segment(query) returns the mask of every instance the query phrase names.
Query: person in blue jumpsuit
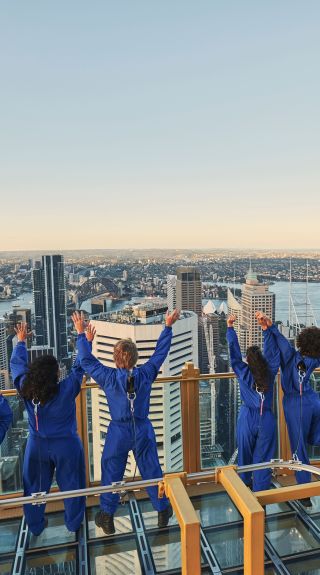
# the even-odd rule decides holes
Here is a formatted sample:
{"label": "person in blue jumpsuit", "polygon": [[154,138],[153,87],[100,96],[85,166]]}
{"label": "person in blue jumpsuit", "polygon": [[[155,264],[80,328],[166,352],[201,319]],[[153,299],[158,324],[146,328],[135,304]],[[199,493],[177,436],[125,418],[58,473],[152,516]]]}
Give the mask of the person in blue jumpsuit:
{"label": "person in blue jumpsuit", "polygon": [[[293,457],[306,464],[310,464],[307,452],[307,444],[314,445],[320,445],[320,402],[319,395],[311,388],[310,379],[314,369],[320,366],[320,329],[316,327],[310,327],[303,329],[297,337],[297,351],[279,331],[276,325],[274,325],[268,317],[264,316],[261,321],[265,322],[280,352],[281,382],[283,393],[283,406]],[[311,473],[304,471],[298,471],[295,476],[298,484],[311,482]],[[313,506],[309,497],[299,501],[306,507]]]}
{"label": "person in blue jumpsuit", "polygon": [[[279,354],[269,330],[264,327],[264,356],[258,346],[252,346],[247,349],[247,362],[243,361],[237,336],[233,326],[237,318],[232,314],[227,321],[227,339],[230,353],[231,365],[239,381],[242,403],[238,417],[237,428],[238,462],[239,466],[270,461],[274,457],[276,446],[276,425],[272,409],[274,380],[280,364]],[[271,469],[253,472],[253,484],[252,480],[252,474],[248,472],[239,474],[244,483],[255,491],[269,489],[271,480]]]}
{"label": "person in blue jumpsuit", "polygon": [[[108,485],[114,482],[122,481],[126,466],[129,451],[132,450],[143,479],[162,478],[162,472],[158,457],[155,433],[152,425],[148,417],[151,391],[152,384],[156,378],[159,371],[169,352],[172,338],[172,324],[180,317],[176,310],[171,314],[166,315],[166,325],[158,340],[154,353],[146,363],[138,367],[135,366],[138,359],[137,348],[131,340],[119,340],[114,349],[114,360],[117,368],[106,367],[92,355],[84,335],[85,325],[82,316],[76,311],[72,317],[78,334],[77,347],[82,367],[99,385],[104,391],[106,395],[112,420],[108,428],[101,463],[101,477],[102,485]],[[100,496],[100,510],[97,514],[95,520],[97,526],[102,528],[107,535],[115,532],[113,517],[119,502],[118,494],[107,493]],[[158,487],[154,486],[147,489],[153,506],[158,513],[158,527],[165,527],[172,515],[172,509],[167,497],[158,498]],[[135,400],[131,403],[128,398],[128,381],[134,385]]]}
{"label": "person in blue jumpsuit", "polygon": [[[29,422],[29,434],[24,458],[23,471],[24,496],[37,492],[49,492],[55,471],[58,485],[61,491],[85,488],[85,467],[83,446],[77,432],[75,399],[79,393],[84,373],[77,358],[68,377],[59,382],[59,366],[56,358],[47,355],[37,358],[29,366],[25,341],[28,334],[26,324],[19,324],[16,329],[18,342],[12,353],[10,364],[14,385],[24,400]],[[77,532],[83,519],[85,507],[85,497],[67,499],[64,501],[65,513],[65,523],[69,531]],[[47,525],[44,515],[46,506],[26,504],[24,508],[25,518],[31,532],[37,537]]]}
{"label": "person in blue jumpsuit", "polygon": [[3,397],[0,393],[0,444],[1,444],[12,422],[12,418],[13,416],[12,411],[5,397]]}

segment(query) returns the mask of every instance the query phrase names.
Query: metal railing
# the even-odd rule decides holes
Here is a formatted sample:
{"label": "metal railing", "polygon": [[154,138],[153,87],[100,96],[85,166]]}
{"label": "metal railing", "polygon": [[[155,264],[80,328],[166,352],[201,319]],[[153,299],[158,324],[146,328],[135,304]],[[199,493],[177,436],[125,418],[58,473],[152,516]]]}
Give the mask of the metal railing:
{"label": "metal railing", "polygon": [[[208,381],[236,379],[236,375],[232,372],[209,374],[200,374],[199,369],[195,367],[193,363],[188,362],[183,369],[181,375],[177,376],[157,378],[156,383],[166,384],[167,383],[180,382],[182,430],[183,462],[183,468],[188,474],[202,471],[201,462],[200,414],[199,405],[199,382]],[[84,446],[86,467],[86,486],[93,486],[98,483],[90,480],[90,460],[88,438],[87,395],[87,390],[100,389],[96,383],[83,383],[81,391],[76,400],[76,408],[78,432]],[[283,409],[282,404],[283,395],[281,386],[279,373],[277,377],[277,384],[275,388],[277,395],[278,417],[278,454],[281,459],[289,461],[292,457]],[[3,396],[12,397],[17,395],[16,389],[2,390]],[[320,373],[320,369],[316,369],[315,373]],[[317,459],[313,462],[318,464]]]}
{"label": "metal railing", "polygon": [[222,485],[242,516],[244,524],[244,572],[248,575],[256,575],[264,572],[264,551],[265,513],[263,505],[320,495],[320,481],[313,482],[309,484],[297,485],[253,493],[241,480],[237,474],[244,472],[251,472],[269,468],[273,469],[286,469],[298,471],[308,471],[320,477],[320,469],[314,466],[308,466],[294,460],[288,461],[274,460],[270,462],[243,466],[223,466],[210,471],[187,474],[186,472],[169,474],[161,478],[144,481],[122,482],[106,486],[94,487],[60,493],[37,493],[30,496],[4,500],[0,500],[0,510],[15,507],[20,507],[24,504],[38,505],[74,497],[96,495],[109,492],[113,493],[143,489],[158,484],[159,496],[166,495],[170,501],[180,526],[181,538],[181,566],[183,575],[201,575],[201,556],[200,521],[186,490],[188,485],[200,484],[214,482]]}

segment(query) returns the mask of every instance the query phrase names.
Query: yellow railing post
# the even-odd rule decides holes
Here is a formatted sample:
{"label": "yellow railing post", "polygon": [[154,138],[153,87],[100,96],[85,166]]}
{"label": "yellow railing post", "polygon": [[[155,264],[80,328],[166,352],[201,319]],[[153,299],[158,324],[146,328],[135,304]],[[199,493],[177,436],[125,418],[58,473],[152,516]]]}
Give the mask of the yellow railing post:
{"label": "yellow railing post", "polygon": [[[201,571],[201,557],[200,534],[200,522],[197,514],[190,500],[184,485],[186,481],[186,473],[175,473],[164,476],[163,480],[166,494],[171,503],[179,524],[181,532],[181,557],[182,575],[200,575]],[[159,487],[161,493],[161,483]]]}
{"label": "yellow railing post", "polygon": [[[292,456],[291,451],[289,438],[286,423],[283,407],[283,393],[281,385],[281,378],[280,371],[277,375],[277,387],[278,409],[278,415],[279,437],[279,457],[285,460],[289,460]],[[285,473],[288,473],[287,469]]]}
{"label": "yellow railing post", "polygon": [[264,572],[264,522],[265,514],[263,509],[252,492],[246,486],[237,474],[234,467],[229,466],[218,469],[217,475],[217,479],[223,486],[243,517],[244,521],[244,571],[245,575],[262,575]]}
{"label": "yellow railing post", "polygon": [[200,438],[200,424],[199,401],[199,378],[200,372],[198,368],[195,368],[193,362],[187,362],[182,370],[181,393],[182,431],[183,433],[183,448],[184,470],[189,473],[201,471]]}
{"label": "yellow railing post", "polygon": [[84,375],[83,380],[83,385],[81,388],[81,390],[76,399],[76,410],[77,426],[77,430],[82,442],[84,449],[85,456],[86,478],[86,486],[88,487],[90,484],[89,459],[88,439],[87,416],[87,391],[85,386],[86,382],[86,378]]}

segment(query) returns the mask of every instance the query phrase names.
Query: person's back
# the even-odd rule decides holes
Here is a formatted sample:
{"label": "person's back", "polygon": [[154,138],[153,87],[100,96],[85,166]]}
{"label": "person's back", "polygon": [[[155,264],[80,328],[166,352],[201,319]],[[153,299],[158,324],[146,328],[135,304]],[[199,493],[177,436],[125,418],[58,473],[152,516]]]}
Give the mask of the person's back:
{"label": "person's back", "polygon": [[[320,329],[315,326],[303,329],[297,337],[297,350],[290,343],[280,332],[276,325],[272,324],[271,320],[265,316],[261,319],[267,323],[280,353],[281,381],[283,392],[283,407],[286,420],[293,458],[297,459],[306,464],[310,464],[307,449],[307,444],[314,445],[320,445],[320,402],[319,395],[311,387],[311,377],[314,369],[320,365]],[[304,471],[296,472],[296,479],[298,483],[306,483],[311,481],[311,473]],[[311,500],[307,498],[300,501],[307,507],[312,506]]]}
{"label": "person's back", "polygon": [[[157,451],[156,439],[153,427],[148,417],[151,391],[152,384],[156,378],[160,368],[166,358],[170,348],[172,336],[172,325],[180,315],[176,311],[166,317],[166,325],[159,338],[154,353],[144,365],[135,368],[138,357],[137,348],[131,340],[121,340],[115,345],[114,354],[115,368],[106,367],[91,354],[84,336],[85,325],[82,316],[76,312],[72,317],[78,334],[77,347],[82,367],[100,386],[105,391],[112,420],[109,425],[101,462],[101,481],[104,486],[123,479],[129,451],[133,451],[138,466],[143,479],[161,478],[162,474]],[[101,494],[100,501],[101,508],[96,517],[96,525],[102,528],[107,535],[115,532],[113,519],[119,500],[119,495],[110,493]],[[166,496],[159,500],[157,487],[151,487],[147,490],[153,505],[158,512],[158,524],[161,528],[166,525],[172,513],[172,509]]]}
{"label": "person's back", "polygon": [[[264,330],[264,355],[257,346],[252,346],[247,349],[246,357],[247,361],[243,361],[237,335],[233,327],[236,317],[232,314],[227,321],[227,339],[229,347],[231,365],[239,382],[242,403],[238,417],[237,428],[238,465],[246,465],[268,461],[274,457],[276,440],[275,421],[272,410],[273,402],[274,379],[279,367],[279,355],[270,333]],[[270,488],[271,470],[261,470],[253,473],[253,484],[251,473],[241,473],[241,479],[255,491],[263,490]]]}
{"label": "person's back", "polygon": [[13,417],[12,411],[5,397],[3,397],[0,393],[0,445],[4,439],[5,435],[7,432],[12,421],[12,417]]}
{"label": "person's back", "polygon": [[[52,356],[39,357],[29,365],[25,340],[27,336],[27,324],[21,324],[16,330],[19,341],[12,353],[10,364],[14,383],[25,404],[29,421],[29,433],[24,460],[23,474],[24,492],[26,496],[36,492],[50,490],[55,470],[58,485],[61,491],[85,488],[85,469],[83,447],[77,432],[75,404],[75,399],[80,391],[84,373],[77,359],[68,377],[59,383],[59,366],[57,360]],[[69,531],[77,531],[82,521],[85,507],[84,497],[65,500],[65,521]],[[46,525],[44,517],[44,505],[38,506],[26,505],[24,509],[27,523],[33,535],[39,535]]]}

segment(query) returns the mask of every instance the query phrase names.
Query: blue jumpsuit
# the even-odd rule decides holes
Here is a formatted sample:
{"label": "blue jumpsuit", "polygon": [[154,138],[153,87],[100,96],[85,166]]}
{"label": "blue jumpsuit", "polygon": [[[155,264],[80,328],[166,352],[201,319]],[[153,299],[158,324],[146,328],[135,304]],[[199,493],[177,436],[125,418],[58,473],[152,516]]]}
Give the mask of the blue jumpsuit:
{"label": "blue jumpsuit", "polygon": [[[120,368],[113,368],[107,367],[100,363],[91,353],[84,334],[79,335],[77,344],[79,357],[83,368],[99,385],[104,391],[106,395],[112,420],[109,424],[101,461],[101,481],[103,486],[123,480],[129,451],[132,450],[143,479],[161,478],[162,474],[158,456],[155,433],[152,424],[148,418],[151,388],[161,366],[166,358],[170,348],[172,336],[172,328],[165,327],[158,340],[154,354],[150,358],[144,365],[134,368],[132,372],[136,397],[134,404],[134,416],[136,432],[136,440],[127,392],[128,370]],[[119,494],[106,493],[101,495],[100,501],[102,510],[113,515],[119,502]],[[158,499],[158,487],[154,486],[147,489],[154,509],[160,512],[168,507],[170,501],[165,497]]]}
{"label": "blue jumpsuit", "polygon": [[[269,328],[280,351],[281,383],[284,395],[283,400],[283,405],[292,453],[297,452],[298,459],[306,464],[310,464],[307,452],[307,444],[316,445],[320,445],[320,401],[319,396],[312,388],[310,384],[310,378],[314,369],[320,365],[320,358],[313,358],[306,356],[302,356],[288,341],[279,331],[275,324]],[[296,480],[298,484],[311,482],[311,473],[302,471],[296,473]],[[298,364],[304,362],[306,369],[306,373],[303,379],[301,390],[302,394],[300,397],[300,386]],[[300,427],[300,411],[302,408],[302,419]]]}
{"label": "blue jumpsuit", "polygon": [[[79,394],[84,373],[77,358],[69,376],[58,384],[58,394],[43,406],[38,405],[38,432],[37,428],[34,407],[31,401],[24,400],[28,415],[29,423],[29,434],[24,458],[23,473],[24,492],[26,496],[39,491],[49,492],[55,471],[58,485],[61,491],[80,489],[85,487],[85,467],[83,446],[77,432],[75,398]],[[28,368],[28,359],[26,346],[24,342],[19,342],[13,350],[10,363],[13,380],[18,392],[21,388]],[[67,499],[64,501],[65,513],[65,523],[69,531],[77,531],[81,524],[85,509],[85,497]],[[46,505],[36,505],[26,504],[24,508],[25,517],[30,530],[34,535],[39,535],[45,527],[44,513]]]}
{"label": "blue jumpsuit", "polygon": [[[227,340],[229,345],[231,365],[239,381],[242,404],[240,408],[237,425],[238,460],[239,466],[270,461],[274,457],[276,446],[276,427],[275,420],[272,410],[274,379],[279,367],[279,353],[269,329],[264,331],[264,356],[268,363],[270,371],[269,387],[262,402],[262,397],[256,390],[253,376],[247,363],[243,362],[236,332],[234,328],[228,327],[227,332]],[[253,491],[269,489],[271,480],[271,469],[253,472]],[[239,475],[246,485],[251,485],[251,473],[247,472]]]}
{"label": "blue jumpsuit", "polygon": [[1,395],[0,396],[0,444],[1,444],[10,425],[12,421],[12,417],[13,417],[11,409],[6,399]]}

